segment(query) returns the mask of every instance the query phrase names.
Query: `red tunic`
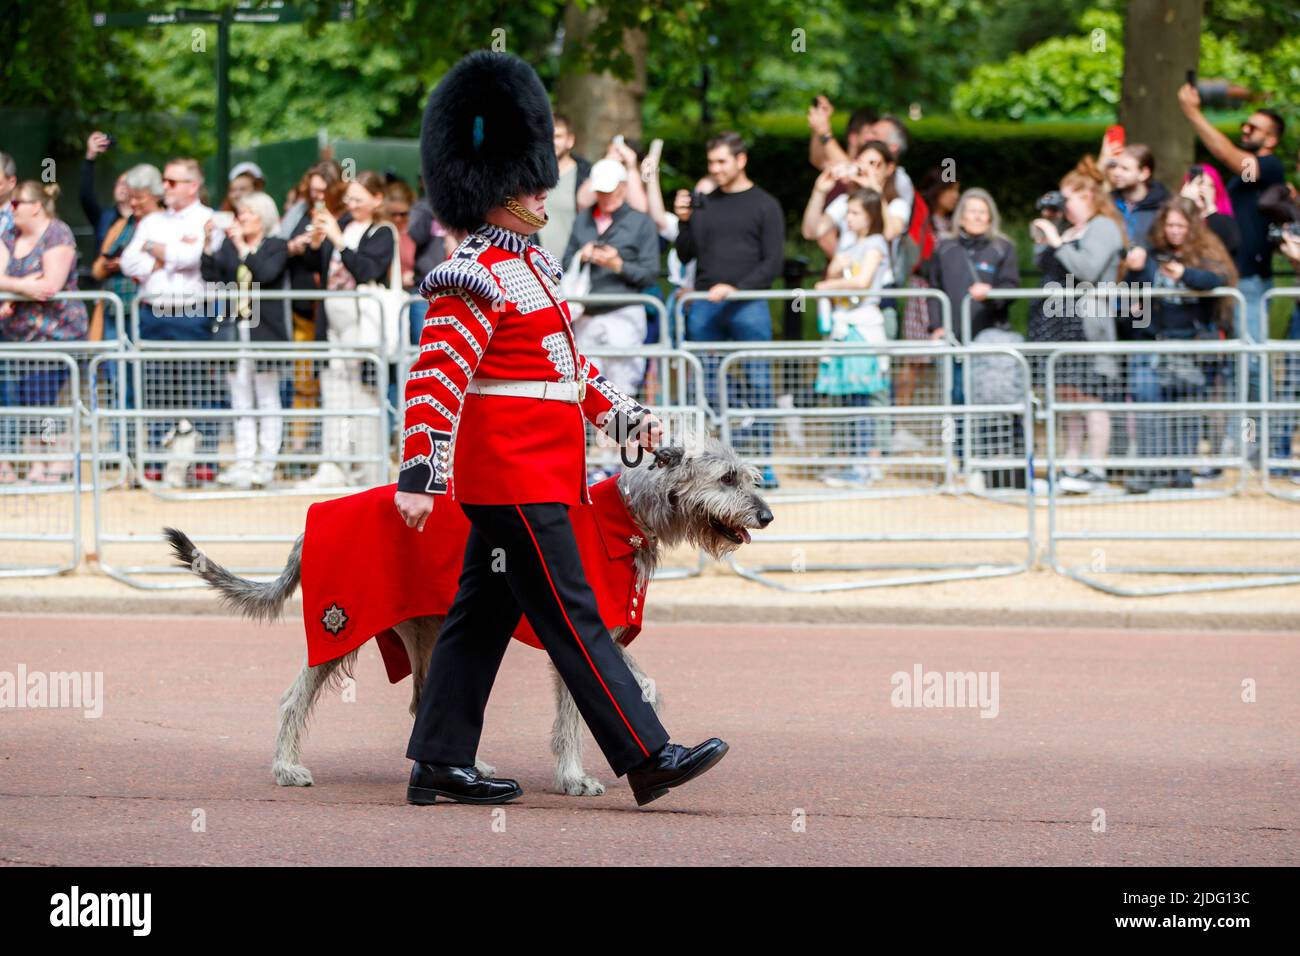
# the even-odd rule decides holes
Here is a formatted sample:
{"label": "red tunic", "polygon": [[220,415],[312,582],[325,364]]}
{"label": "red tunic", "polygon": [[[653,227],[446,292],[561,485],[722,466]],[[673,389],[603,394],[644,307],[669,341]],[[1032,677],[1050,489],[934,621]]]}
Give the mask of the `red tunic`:
{"label": "red tunic", "polygon": [[[613,436],[626,435],[647,410],[606,380],[576,348],[566,304],[558,288],[560,264],[526,236],[487,224],[463,241],[451,258],[430,272],[419,290],[430,302],[420,340],[420,352],[407,380],[400,491],[442,493],[469,504],[555,502],[574,504],[587,502],[584,417]],[[468,382],[474,377],[555,382],[586,381],[585,398],[578,404],[543,399],[467,394]]]}
{"label": "red tunic", "polygon": [[[315,665],[345,655],[376,636],[390,680],[396,683],[410,673],[408,657],[392,626],[413,617],[446,614],[454,600],[470,526],[460,507],[452,501],[437,505],[422,533],[407,527],[393,503],[393,484],[312,505],[308,512],[301,562],[301,586],[309,665]],[[595,594],[601,616],[607,628],[629,627],[628,643],[639,632],[645,604],[645,591],[636,589],[635,551],[647,544],[624,504],[614,476],[590,487],[591,504],[571,507],[569,513],[587,577]],[[513,637],[535,647],[541,646],[525,617]]]}

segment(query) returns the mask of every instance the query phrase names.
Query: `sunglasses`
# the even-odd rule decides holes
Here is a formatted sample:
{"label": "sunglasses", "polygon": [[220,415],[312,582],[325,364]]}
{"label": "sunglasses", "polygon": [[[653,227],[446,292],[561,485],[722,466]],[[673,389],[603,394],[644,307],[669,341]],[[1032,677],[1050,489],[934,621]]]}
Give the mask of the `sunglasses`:
{"label": "sunglasses", "polygon": [[409,219],[409,212],[397,212],[395,211],[390,214],[390,218],[397,219]]}
{"label": "sunglasses", "polygon": [[188,183],[195,182],[195,180],[189,179],[182,179],[164,178],[163,181],[166,186],[175,186],[182,183]]}
{"label": "sunglasses", "polygon": [[37,203],[41,202],[38,200],[15,198],[10,201],[9,205],[14,209],[18,208],[21,203]]}

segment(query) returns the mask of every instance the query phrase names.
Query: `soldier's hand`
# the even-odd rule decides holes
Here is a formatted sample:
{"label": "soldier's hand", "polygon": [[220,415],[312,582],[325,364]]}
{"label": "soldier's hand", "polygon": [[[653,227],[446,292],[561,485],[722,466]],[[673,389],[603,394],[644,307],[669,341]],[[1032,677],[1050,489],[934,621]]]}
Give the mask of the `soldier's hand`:
{"label": "soldier's hand", "polygon": [[638,425],[635,437],[635,443],[652,452],[663,444],[666,438],[664,426],[661,420],[653,414],[645,415]]}
{"label": "soldier's hand", "polygon": [[396,491],[394,502],[408,528],[415,528],[419,533],[423,531],[429,516],[433,510],[434,498],[433,494]]}

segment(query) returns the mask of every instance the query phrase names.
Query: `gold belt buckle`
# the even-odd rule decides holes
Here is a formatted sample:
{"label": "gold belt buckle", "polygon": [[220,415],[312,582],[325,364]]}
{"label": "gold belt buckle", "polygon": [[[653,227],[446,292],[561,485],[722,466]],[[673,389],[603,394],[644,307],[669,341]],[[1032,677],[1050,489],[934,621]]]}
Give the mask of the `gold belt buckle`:
{"label": "gold belt buckle", "polygon": [[579,394],[579,404],[585,400],[585,396],[587,384],[585,377],[580,383]]}

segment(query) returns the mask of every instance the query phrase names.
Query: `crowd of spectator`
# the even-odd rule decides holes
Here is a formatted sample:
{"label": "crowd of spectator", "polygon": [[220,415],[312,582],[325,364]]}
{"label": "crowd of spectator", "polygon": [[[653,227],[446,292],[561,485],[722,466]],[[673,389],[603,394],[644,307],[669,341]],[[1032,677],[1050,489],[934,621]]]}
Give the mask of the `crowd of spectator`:
{"label": "crowd of spectator", "polygon": [[[347,178],[332,159],[310,166],[278,206],[254,162],[231,169],[220,209],[209,208],[201,164],[190,158],[133,166],[115,178],[111,206],[95,198],[95,163],[112,141],[98,131],[89,136],[80,182],[80,204],[96,235],[92,279],[130,305],[138,299],[140,340],[358,344],[371,340],[374,322],[360,298],[258,300],[250,290],[414,290],[464,237],[442,228],[423,196],[393,173],[361,172]],[[1295,197],[1279,154],[1286,125],[1271,109],[1252,112],[1235,144],[1204,118],[1195,87],[1183,86],[1177,102],[1214,161],[1188,168],[1176,196],[1157,180],[1155,158],[1148,146],[1108,135],[1096,157],[1084,156],[1039,203],[1030,231],[1033,263],[1058,298],[1032,300],[1025,339],[1039,343],[1243,338],[1264,341],[1258,304],[1271,285],[1275,250],[1300,265],[1300,235],[1274,225]],[[561,178],[547,198],[548,223],[536,237],[565,266],[564,291],[570,303],[579,348],[627,350],[601,363],[604,373],[627,392],[649,398],[656,388],[655,369],[636,349],[676,337],[634,296],[671,294],[698,291],[686,308],[684,334],[691,341],[768,342],[774,338],[770,301],[750,294],[773,288],[786,263],[785,217],[778,200],[750,177],[749,145],[736,133],[720,133],[701,145],[706,174],[668,198],[660,185],[661,140],[642,153],[617,135],[593,162],[578,154],[573,122],[556,114],[554,146]],[[832,130],[834,107],[823,95],[807,110],[810,191],[798,232],[826,255],[826,271],[813,281],[818,332],[829,342],[860,343],[962,341],[997,344],[1022,342],[997,291],[1021,287],[1021,256],[988,190],[960,182],[949,164],[915,180],[905,167],[910,139],[903,119],[861,108],[849,116],[842,145]],[[274,413],[288,408],[365,409],[380,407],[372,365],[353,358],[286,366],[270,358],[235,362],[220,388],[197,363],[172,362],[149,391],[159,406],[228,406],[260,413],[236,418],[234,457],[223,470],[200,464],[194,479],[243,490],[292,479],[307,490],[378,481],[379,475],[355,464],[375,453],[380,434],[375,417],[326,416],[318,437]],[[110,312],[49,296],[77,288],[77,258],[71,230],[53,214],[57,187],[18,178],[12,159],[0,152],[0,290],[28,297],[0,304],[0,340],[110,339],[120,334]],[[861,488],[879,482],[888,453],[924,450],[928,441],[877,410],[913,404],[919,383],[937,378],[935,360],[919,349],[907,356],[825,356],[810,389],[826,405],[877,412],[834,416],[830,445],[848,464],[823,475],[829,485]],[[1233,362],[1097,352],[1058,364],[1054,380],[1059,399],[1073,403],[1194,402],[1235,387]],[[1086,494],[1111,486],[1112,413],[1100,408],[1061,417],[1064,456],[1093,464],[1060,475],[1060,490]],[[731,435],[741,454],[772,456],[775,430],[761,411],[780,404],[769,361],[746,361],[726,384],[728,404],[756,409]],[[1141,413],[1128,424],[1142,458],[1195,455],[1206,438],[1192,419]],[[0,403],[39,405],[64,387],[58,373],[42,373],[4,384]],[[1074,290],[1122,281],[1171,294],[1109,310]],[[1194,486],[1194,470],[1140,468],[1125,475],[1129,493]],[[967,375],[953,375],[951,403],[999,401],[994,365],[984,362],[967,396]],[[162,480],[155,452],[169,423],[154,422],[144,454],[146,479]],[[1226,300],[1175,294],[1235,286],[1247,300],[1244,317]],[[713,408],[721,403],[717,359],[706,354],[704,391]],[[66,469],[36,461],[21,478],[34,482],[67,480]],[[1284,417],[1273,429],[1273,457],[1289,459],[1292,422]],[[898,291],[940,289],[954,305],[955,328],[947,326],[938,301]],[[1282,398],[1300,386],[1300,375],[1290,362],[1274,391]],[[413,303],[401,329],[417,341],[425,309]],[[235,290],[218,304],[195,308],[212,282]],[[20,479],[12,464],[0,459],[0,484]],[[302,461],[318,450],[320,466],[310,475]],[[1258,361],[1251,363],[1249,388],[1258,395]],[[771,466],[763,468],[764,487],[779,486]],[[1300,305],[1287,334],[1300,339]],[[0,433],[11,455],[17,436]],[[1238,439],[1224,428],[1224,450]],[[969,298],[969,325],[959,320]]]}

